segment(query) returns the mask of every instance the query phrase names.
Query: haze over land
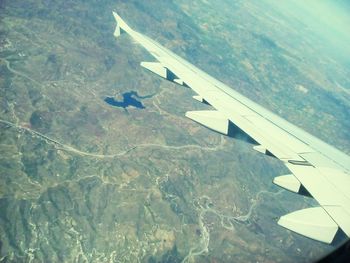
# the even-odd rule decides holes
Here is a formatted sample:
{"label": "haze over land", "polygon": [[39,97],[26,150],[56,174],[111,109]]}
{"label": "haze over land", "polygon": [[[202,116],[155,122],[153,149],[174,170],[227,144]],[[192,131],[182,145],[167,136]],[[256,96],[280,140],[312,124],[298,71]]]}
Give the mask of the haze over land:
{"label": "haze over land", "polygon": [[[140,67],[140,61],[150,61],[149,55],[125,35],[116,40],[113,36],[115,25],[111,10],[116,10],[134,29],[147,35],[243,94],[345,152],[350,154],[350,91],[349,36],[345,26],[349,20],[343,8],[350,8],[346,1],[323,1],[321,6],[315,0],[307,7],[297,0],[288,5],[269,0],[248,2],[239,0],[199,1],[137,1],[75,1],[0,1],[0,258],[0,262],[59,262],[138,262],[309,262],[332,250],[332,247],[308,239],[281,228],[276,222],[279,217],[293,211],[316,205],[312,199],[295,195],[273,185],[272,178],[289,172],[279,162],[255,152],[249,144],[221,136],[185,118],[185,111],[210,108],[192,99],[193,91],[163,80]],[[127,107],[127,111],[106,103],[106,97],[120,103],[122,95],[134,91],[141,97],[153,95],[142,101],[143,107]]]}

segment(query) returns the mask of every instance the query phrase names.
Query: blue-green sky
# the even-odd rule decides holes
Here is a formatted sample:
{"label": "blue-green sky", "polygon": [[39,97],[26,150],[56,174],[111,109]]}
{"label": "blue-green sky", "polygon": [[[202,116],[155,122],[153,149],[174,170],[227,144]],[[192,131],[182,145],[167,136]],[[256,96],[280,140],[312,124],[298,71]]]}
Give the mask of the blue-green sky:
{"label": "blue-green sky", "polygon": [[314,24],[318,25],[320,30],[328,34],[332,32],[337,33],[346,39],[350,41],[350,6],[349,2],[345,1],[316,0],[312,0],[304,1],[298,0],[293,2],[297,8],[303,9],[306,13],[311,15],[305,19],[308,19],[310,23],[313,19]]}
{"label": "blue-green sky", "polygon": [[308,30],[303,32],[311,32],[316,35],[322,40],[324,47],[325,47],[333,52],[337,52],[341,56],[348,58],[350,57],[350,1],[346,0],[296,0],[284,1],[266,0],[270,5],[281,12],[290,16],[302,23]]}

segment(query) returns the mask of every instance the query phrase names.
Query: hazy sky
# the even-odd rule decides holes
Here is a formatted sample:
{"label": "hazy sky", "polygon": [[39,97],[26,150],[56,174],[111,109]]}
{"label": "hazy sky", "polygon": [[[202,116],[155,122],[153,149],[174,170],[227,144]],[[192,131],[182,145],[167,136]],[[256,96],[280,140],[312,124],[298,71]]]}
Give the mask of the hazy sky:
{"label": "hazy sky", "polygon": [[341,34],[343,38],[350,40],[350,5],[348,1],[340,0],[306,0],[308,1],[300,0],[295,0],[291,2],[293,2],[297,8],[300,8],[310,15],[309,19],[313,19],[315,23],[319,25],[321,30],[323,26],[323,30],[327,33],[326,31],[332,31],[335,33]]}
{"label": "hazy sky", "polygon": [[323,38],[329,49],[337,52],[346,59],[350,56],[350,0],[290,0],[286,1],[266,0],[272,7],[279,9],[282,13],[292,15],[293,18],[297,19],[305,25],[311,31]]}

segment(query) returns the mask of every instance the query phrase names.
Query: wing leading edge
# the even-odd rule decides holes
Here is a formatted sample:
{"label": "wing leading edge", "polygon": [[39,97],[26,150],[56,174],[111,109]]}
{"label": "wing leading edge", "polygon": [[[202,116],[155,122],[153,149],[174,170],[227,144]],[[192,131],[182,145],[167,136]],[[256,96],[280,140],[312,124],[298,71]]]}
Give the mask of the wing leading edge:
{"label": "wing leading edge", "polygon": [[313,197],[321,206],[296,211],[281,217],[278,224],[293,231],[313,239],[327,243],[331,243],[339,232],[350,238],[350,157],[342,152],[311,135],[255,103],[212,77],[146,36],[139,33],[130,28],[117,13],[113,12],[117,25],[113,36],[118,37],[124,32],[130,35],[134,40],[140,44],[155,58],[157,62],[141,62],[141,66],[165,79],[190,88],[199,95],[195,99],[211,106],[217,110],[205,111],[191,111],[186,113],[187,117],[213,130],[231,137],[247,136],[249,142],[254,145],[254,149],[262,153],[280,159],[292,173],[274,178],[274,183],[290,191]]}

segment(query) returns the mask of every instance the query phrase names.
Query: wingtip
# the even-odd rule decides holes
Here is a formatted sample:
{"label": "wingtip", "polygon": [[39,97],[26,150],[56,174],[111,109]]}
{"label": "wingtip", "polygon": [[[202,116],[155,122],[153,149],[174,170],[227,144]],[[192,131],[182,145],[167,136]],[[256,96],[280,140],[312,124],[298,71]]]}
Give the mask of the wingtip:
{"label": "wingtip", "polygon": [[125,31],[131,30],[131,29],[123,19],[119,16],[117,12],[113,11],[112,12],[114,17],[119,27]]}
{"label": "wingtip", "polygon": [[112,12],[112,13],[116,21],[119,22],[117,21],[121,18],[120,17],[117,12],[113,11]]}

